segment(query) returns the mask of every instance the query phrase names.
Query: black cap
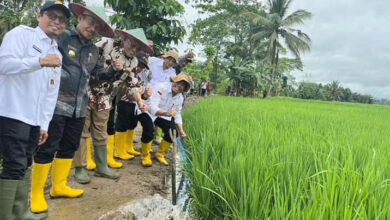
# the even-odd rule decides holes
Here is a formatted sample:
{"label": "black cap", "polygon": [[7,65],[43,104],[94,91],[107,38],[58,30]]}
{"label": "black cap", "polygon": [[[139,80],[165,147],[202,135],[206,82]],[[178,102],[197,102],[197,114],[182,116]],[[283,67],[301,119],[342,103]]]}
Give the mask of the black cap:
{"label": "black cap", "polygon": [[41,13],[48,10],[52,9],[56,9],[61,11],[64,12],[65,15],[68,19],[71,15],[70,10],[64,5],[63,5],[62,1],[48,1],[44,3],[40,9],[40,11]]}
{"label": "black cap", "polygon": [[136,55],[136,56],[138,60],[138,62],[142,63],[147,69],[149,69],[148,62],[148,55],[143,51],[138,51]]}

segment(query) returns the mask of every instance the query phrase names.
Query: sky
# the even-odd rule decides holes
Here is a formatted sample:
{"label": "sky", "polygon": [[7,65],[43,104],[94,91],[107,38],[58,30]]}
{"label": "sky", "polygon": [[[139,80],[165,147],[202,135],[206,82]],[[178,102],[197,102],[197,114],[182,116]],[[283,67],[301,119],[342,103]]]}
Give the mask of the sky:
{"label": "sky", "polygon": [[325,83],[335,80],[339,81],[342,86],[350,88],[354,91],[365,94],[370,94],[377,98],[385,98],[390,99],[390,26],[388,25],[390,20],[390,1],[380,0],[294,0],[291,6],[292,11],[299,9],[304,9],[310,11],[314,16],[302,26],[300,28],[311,37],[312,41],[311,52],[303,55],[304,68],[304,72],[295,72],[294,75],[298,81],[307,81]]}
{"label": "sky", "polygon": [[[290,13],[298,9],[304,9],[312,13],[313,17],[306,21],[304,25],[297,27],[310,36],[312,42],[311,51],[302,56],[302,60],[304,64],[304,70],[293,72],[294,76],[298,82],[303,81],[321,83],[325,84],[335,80],[339,81],[343,87],[349,88],[356,92],[373,95],[376,98],[383,98],[390,99],[390,25],[388,25],[390,20],[390,1],[386,0],[294,0],[291,5]],[[179,18],[181,19],[185,28],[200,16],[190,4],[185,4],[184,0],[178,0],[185,7],[186,13]],[[186,40],[177,46],[179,52],[183,53],[183,51],[193,47],[188,45]],[[200,47],[194,50],[198,56],[202,56]],[[91,0],[88,2],[102,2],[102,0]],[[187,28],[187,32],[191,31]]]}

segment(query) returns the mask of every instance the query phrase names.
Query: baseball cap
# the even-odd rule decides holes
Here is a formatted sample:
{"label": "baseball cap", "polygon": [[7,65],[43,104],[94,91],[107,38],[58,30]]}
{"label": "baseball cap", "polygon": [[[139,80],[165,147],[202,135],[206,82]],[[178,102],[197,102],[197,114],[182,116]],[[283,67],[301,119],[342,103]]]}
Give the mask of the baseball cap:
{"label": "baseball cap", "polygon": [[65,5],[63,5],[62,1],[47,1],[41,6],[40,11],[41,13],[48,10],[55,9],[59,10],[63,12],[68,19],[71,16],[70,11]]}

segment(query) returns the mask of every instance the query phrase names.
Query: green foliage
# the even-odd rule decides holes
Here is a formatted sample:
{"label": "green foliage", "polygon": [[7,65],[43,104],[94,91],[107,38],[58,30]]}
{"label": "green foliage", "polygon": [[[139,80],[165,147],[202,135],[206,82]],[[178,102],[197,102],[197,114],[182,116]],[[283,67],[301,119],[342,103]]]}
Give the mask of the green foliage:
{"label": "green foliage", "polygon": [[258,13],[247,12],[246,15],[251,18],[252,34],[250,38],[256,42],[260,42],[267,41],[267,50],[266,61],[272,66],[270,73],[272,82],[269,86],[269,91],[275,87],[273,78],[277,78],[277,74],[279,63],[279,54],[285,49],[282,48],[280,38],[284,39],[284,43],[290,52],[295,55],[296,60],[300,60],[300,54],[310,50],[311,41],[308,35],[299,30],[294,28],[295,25],[300,25],[304,23],[304,20],[311,18],[312,14],[310,12],[303,10],[298,10],[290,14],[287,14],[289,8],[292,0],[267,0],[267,12],[261,11]]}
{"label": "green foliage", "polygon": [[293,87],[289,86],[282,91],[281,95],[287,96],[305,99],[313,99],[330,101],[353,102],[371,104],[375,101],[371,95],[364,95],[353,92],[348,88],[341,87],[339,82],[334,81],[325,85],[308,82],[301,82],[296,90],[293,89]]}
{"label": "green foliage", "polygon": [[[211,75],[211,79],[214,83],[218,83],[222,78],[229,77],[236,95],[255,95],[261,90],[269,90],[276,96],[283,81],[283,77],[288,77],[290,81],[293,80],[289,73],[294,70],[302,70],[303,65],[299,57],[300,53],[310,49],[310,38],[301,31],[293,28],[294,25],[300,24],[312,15],[308,12],[299,10],[289,15],[286,13],[292,1],[280,0],[269,1],[265,7],[259,1],[245,0],[236,1],[232,0],[211,1],[204,0],[194,1],[200,13],[208,14],[207,18],[199,19],[191,26],[192,30],[190,40],[193,44],[212,45],[215,47],[216,54],[213,61],[215,76]],[[279,58],[279,54],[287,54],[287,50],[291,51],[296,56],[294,59],[284,58]],[[284,48],[279,38],[283,38],[286,48]]]}
{"label": "green foliage", "polygon": [[217,97],[202,100],[184,112],[185,129],[189,135],[185,142],[189,160],[186,171],[189,178],[192,203],[196,219],[240,219],[244,220],[263,219],[390,219],[390,187],[388,183],[390,176],[388,165],[390,139],[388,137],[390,130],[387,119],[390,112],[390,106],[368,105],[349,103],[334,103],[283,98],[273,98],[265,100],[245,98]]}
{"label": "green foliage", "polygon": [[42,0],[5,0],[0,3],[0,44],[6,32],[21,24],[34,27],[37,26],[36,14],[39,10],[40,5],[42,4]]}
{"label": "green foliage", "polygon": [[206,53],[207,61],[210,62],[211,62],[215,55],[215,47],[211,45],[209,45],[204,49],[205,55]]}
{"label": "green foliage", "polygon": [[222,95],[228,95],[227,92],[229,91],[227,91],[230,84],[230,80],[231,79],[227,78],[223,80],[218,84],[216,91],[217,94]]}
{"label": "green foliage", "polygon": [[127,29],[131,29],[139,27],[143,28],[148,39],[153,40],[156,53],[161,52],[169,48],[169,44],[173,42],[177,44],[178,42],[182,40],[186,33],[185,29],[179,21],[174,17],[182,14],[184,12],[184,8],[177,0],[104,0],[104,4],[111,6],[116,13],[109,18],[112,24],[119,28]]}

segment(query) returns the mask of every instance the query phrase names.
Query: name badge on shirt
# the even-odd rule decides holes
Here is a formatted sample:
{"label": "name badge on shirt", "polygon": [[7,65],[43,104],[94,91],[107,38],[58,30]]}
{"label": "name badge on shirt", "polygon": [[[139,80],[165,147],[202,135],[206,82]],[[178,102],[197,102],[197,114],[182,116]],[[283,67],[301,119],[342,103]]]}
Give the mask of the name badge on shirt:
{"label": "name badge on shirt", "polygon": [[55,77],[55,73],[53,70],[53,72],[49,78],[49,88],[54,88],[56,83],[55,80],[56,82]]}

